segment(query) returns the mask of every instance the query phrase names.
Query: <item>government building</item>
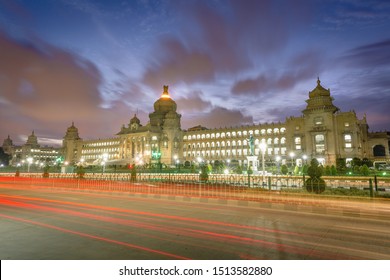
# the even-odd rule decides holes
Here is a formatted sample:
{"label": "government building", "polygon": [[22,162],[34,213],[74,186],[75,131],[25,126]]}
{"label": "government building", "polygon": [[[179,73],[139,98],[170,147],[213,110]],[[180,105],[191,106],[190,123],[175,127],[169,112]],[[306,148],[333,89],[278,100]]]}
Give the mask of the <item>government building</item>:
{"label": "government building", "polygon": [[80,138],[78,128],[73,124],[67,128],[61,149],[40,148],[33,133],[22,147],[13,146],[10,137],[4,140],[3,147],[6,152],[12,155],[12,164],[16,164],[30,156],[34,157],[55,156],[61,155],[68,164],[75,164],[82,162],[89,165],[126,165],[130,164],[147,165],[159,164],[164,166],[183,165],[190,165],[199,161],[213,164],[219,162],[237,164],[247,168],[249,157],[259,159],[263,156],[267,164],[277,161],[300,165],[315,157],[324,165],[336,164],[336,159],[341,158],[349,161],[356,157],[361,159],[366,158],[372,160],[390,160],[389,147],[390,136],[388,132],[369,132],[366,117],[359,119],[354,111],[344,112],[334,105],[330,90],[323,87],[318,78],[316,87],[310,92],[301,116],[285,118],[285,122],[257,124],[226,128],[208,128],[202,125],[185,130],[181,128],[181,116],[177,111],[177,104],[170,96],[168,86],[164,86],[161,97],[154,103],[154,111],[150,113],[148,123],[143,125],[135,114],[129,121],[128,125],[123,125],[112,138],[95,140],[84,140]]}

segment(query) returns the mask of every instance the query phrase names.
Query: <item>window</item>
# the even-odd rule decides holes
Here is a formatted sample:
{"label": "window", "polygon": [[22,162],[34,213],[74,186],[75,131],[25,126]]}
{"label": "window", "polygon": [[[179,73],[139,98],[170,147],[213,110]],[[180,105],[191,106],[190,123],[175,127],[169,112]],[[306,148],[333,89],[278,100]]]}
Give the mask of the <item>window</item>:
{"label": "window", "polygon": [[319,134],[315,136],[315,149],[317,153],[323,153],[325,150],[325,138],[323,134]]}
{"label": "window", "polygon": [[323,123],[323,118],[321,117],[315,117],[314,120],[314,124],[317,125],[322,125]]}
{"label": "window", "polygon": [[351,134],[345,134],[344,136],[345,148],[352,148],[352,138]]}

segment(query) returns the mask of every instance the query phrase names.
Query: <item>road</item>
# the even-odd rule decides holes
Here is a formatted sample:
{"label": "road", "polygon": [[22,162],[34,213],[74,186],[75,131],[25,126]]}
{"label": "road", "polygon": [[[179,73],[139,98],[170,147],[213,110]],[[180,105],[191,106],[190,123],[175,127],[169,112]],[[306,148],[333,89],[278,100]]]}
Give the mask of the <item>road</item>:
{"label": "road", "polygon": [[137,195],[118,191],[114,192],[0,184],[0,260],[13,259],[18,260],[29,259],[58,260],[101,259],[135,259],[139,260],[168,259],[270,259],[274,260],[287,259],[299,260],[304,259],[390,259],[390,202],[378,200],[364,202],[338,201],[336,206],[322,202],[314,208],[308,204],[314,201],[297,201],[252,202],[170,196],[160,196],[141,194]]}

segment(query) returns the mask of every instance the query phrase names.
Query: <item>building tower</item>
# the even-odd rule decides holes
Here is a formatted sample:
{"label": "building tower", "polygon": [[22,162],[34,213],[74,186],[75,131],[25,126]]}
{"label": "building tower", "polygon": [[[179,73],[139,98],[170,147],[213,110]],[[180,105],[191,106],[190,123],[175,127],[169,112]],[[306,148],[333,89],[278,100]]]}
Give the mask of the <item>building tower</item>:
{"label": "building tower", "polygon": [[152,148],[153,146],[152,154],[156,152],[161,155],[161,162],[169,164],[175,164],[174,158],[180,156],[181,142],[182,135],[180,119],[181,121],[181,115],[176,112],[177,108],[177,104],[170,96],[168,90],[168,86],[163,86],[163,92],[161,96],[154,104],[154,113],[149,114],[151,131],[159,133],[158,139],[152,140]]}
{"label": "building tower", "polygon": [[78,143],[82,140],[79,136],[78,132],[78,128],[74,126],[74,122],[72,122],[72,126],[68,127],[65,135],[63,139],[63,144],[62,148],[63,148],[62,154],[64,155],[64,160],[70,163],[75,162],[78,160],[78,147],[79,147]]}

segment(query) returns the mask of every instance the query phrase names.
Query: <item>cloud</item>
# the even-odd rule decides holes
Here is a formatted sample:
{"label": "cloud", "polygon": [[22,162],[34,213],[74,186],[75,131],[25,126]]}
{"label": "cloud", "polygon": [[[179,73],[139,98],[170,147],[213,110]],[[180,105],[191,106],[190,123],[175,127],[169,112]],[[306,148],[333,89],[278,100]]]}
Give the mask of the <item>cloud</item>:
{"label": "cloud", "polygon": [[252,116],[248,116],[244,115],[241,111],[233,109],[232,110],[218,106],[216,106],[209,111],[204,112],[200,112],[193,114],[190,113],[185,115],[185,119],[182,122],[182,128],[188,128],[200,125],[204,126],[208,128],[229,127],[239,126],[245,124],[252,124],[253,120]]}
{"label": "cloud", "polygon": [[[67,128],[73,120],[81,125],[80,133],[91,134],[97,131],[107,133],[108,124],[101,120],[118,118],[115,114],[101,108],[102,99],[99,92],[99,87],[102,81],[100,72],[93,63],[78,56],[40,41],[21,42],[13,40],[4,33],[0,33],[0,95],[1,132],[5,135],[10,131],[23,135],[29,134],[34,128],[43,137],[57,137],[62,138]],[[41,123],[46,123],[43,128]]]}
{"label": "cloud", "polygon": [[278,92],[287,90],[291,91],[295,85],[319,75],[323,66],[323,59],[318,50],[309,50],[295,55],[290,60],[286,62],[282,72],[274,71],[276,72],[267,71],[267,75],[262,73],[257,76],[257,77],[238,80],[232,85],[231,91],[234,96],[264,96],[265,93],[272,92]]}
{"label": "cloud", "polygon": [[188,113],[196,112],[199,113],[203,112],[212,108],[212,103],[209,101],[205,101],[202,97],[202,92],[200,91],[193,91],[195,92],[191,92],[189,97],[183,97],[179,98],[176,100],[178,107],[179,111],[185,111],[186,115]]}
{"label": "cloud", "polygon": [[156,58],[158,61],[150,67],[149,67],[144,75],[143,81],[154,89],[158,89],[165,84],[174,85],[182,82],[190,84],[201,81],[204,82],[208,82],[213,79],[215,70],[210,57],[206,54],[199,51],[192,51],[187,48],[179,41],[173,38],[165,37],[159,44],[159,50],[156,54]]}
{"label": "cloud", "polygon": [[339,108],[345,108],[345,110],[354,110],[360,114],[367,113],[367,119],[371,130],[386,130],[390,121],[390,117],[388,107],[390,103],[390,39],[358,46],[347,51],[339,58],[338,67],[345,68],[344,73],[340,78],[340,85],[338,89],[335,93],[337,93],[336,102],[340,104]]}
{"label": "cloud", "polygon": [[381,67],[383,66],[388,67],[390,64],[390,39],[382,41],[357,47],[350,50],[345,53],[341,58],[343,63],[348,66],[353,67],[357,66],[362,67]]}
{"label": "cloud", "polygon": [[159,36],[152,50],[153,56],[149,59],[149,63],[145,72],[143,82],[154,87],[166,83],[173,84],[183,82],[190,85],[200,82],[213,82],[218,77],[225,75],[237,75],[244,71],[252,70],[257,64],[269,62],[274,57],[276,52],[287,47],[287,42],[292,35],[296,27],[308,23],[312,18],[310,13],[311,3],[303,5],[300,1],[290,4],[279,5],[278,3],[262,1],[226,1],[223,9],[210,2],[191,1],[176,8],[176,3],[171,7],[181,12],[178,20],[179,30],[173,34]]}

